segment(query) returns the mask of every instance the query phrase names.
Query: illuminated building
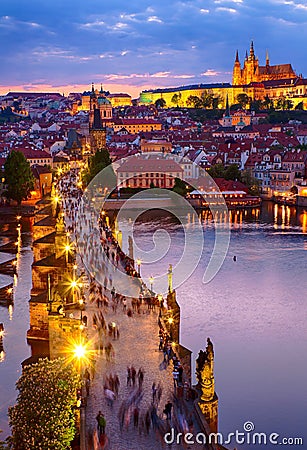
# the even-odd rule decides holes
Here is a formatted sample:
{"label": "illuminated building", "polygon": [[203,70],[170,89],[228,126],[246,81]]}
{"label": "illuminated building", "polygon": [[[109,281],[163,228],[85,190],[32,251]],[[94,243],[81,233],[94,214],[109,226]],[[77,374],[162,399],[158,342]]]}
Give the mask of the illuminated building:
{"label": "illuminated building", "polygon": [[290,64],[286,64],[270,65],[268,51],[266,55],[266,62],[265,66],[259,66],[259,61],[254,52],[253,40],[251,43],[249,55],[246,53],[244,63],[242,69],[239,59],[238,52],[237,50],[233,71],[233,79],[232,83],[234,86],[239,85],[247,85],[254,82],[260,83],[271,80],[277,80],[294,79],[298,77]]}
{"label": "illuminated building", "polygon": [[162,159],[155,156],[145,158],[141,156],[140,157],[134,156],[125,161],[117,170],[117,186],[123,187],[140,188],[149,188],[153,186],[161,188],[173,188],[175,182],[175,178],[182,178],[183,170],[178,163],[170,159]]}
{"label": "illuminated building", "polygon": [[187,101],[190,96],[195,96],[200,98],[205,94],[211,94],[215,98],[218,108],[225,109],[227,97],[230,105],[237,104],[237,96],[240,94],[246,94],[252,101],[257,100],[264,100],[266,96],[275,101],[282,98],[291,100],[293,107],[302,102],[304,108],[307,108],[307,79],[297,75],[290,64],[284,64],[270,65],[269,57],[267,52],[266,59],[266,64],[260,67],[258,58],[255,55],[253,41],[251,44],[249,55],[246,53],[245,59],[242,68],[237,51],[233,69],[232,84],[226,83],[199,84],[159,89],[147,90],[140,92],[140,104],[153,104],[160,99],[164,99],[167,108],[178,106],[183,107],[190,106]]}

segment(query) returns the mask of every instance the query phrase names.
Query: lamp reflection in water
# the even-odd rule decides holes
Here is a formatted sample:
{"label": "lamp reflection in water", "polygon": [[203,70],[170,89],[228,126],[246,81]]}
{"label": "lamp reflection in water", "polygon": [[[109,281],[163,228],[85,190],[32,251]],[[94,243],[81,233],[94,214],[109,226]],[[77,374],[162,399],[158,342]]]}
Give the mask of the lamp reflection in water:
{"label": "lamp reflection in water", "polygon": [[5,359],[5,354],[6,356],[3,345],[4,329],[3,323],[0,323],[0,363],[4,361]]}

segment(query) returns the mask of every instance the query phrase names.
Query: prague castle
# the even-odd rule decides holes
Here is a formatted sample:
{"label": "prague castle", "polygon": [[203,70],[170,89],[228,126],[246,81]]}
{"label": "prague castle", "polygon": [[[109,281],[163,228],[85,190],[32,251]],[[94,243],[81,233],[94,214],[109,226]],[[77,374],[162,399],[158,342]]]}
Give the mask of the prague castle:
{"label": "prague castle", "polygon": [[[213,96],[217,103],[218,108],[224,109],[226,106],[227,97],[230,105],[237,103],[237,98],[239,94],[246,94],[251,101],[259,100],[263,101],[266,98],[277,102],[280,98],[292,100],[293,108],[302,103],[304,109],[307,109],[307,80],[300,75],[296,74],[290,63],[284,64],[270,65],[269,57],[267,52],[264,66],[259,65],[259,60],[255,55],[253,42],[251,42],[249,54],[247,52],[242,67],[239,58],[238,50],[237,52],[233,69],[232,84],[226,82],[222,83],[200,84],[170,88],[162,88],[142,91],[140,94],[140,104],[151,104],[160,99],[164,100],[167,107],[173,107],[177,105],[181,107],[189,106],[189,97],[194,96],[201,97],[208,94]],[[174,95],[176,99],[174,102]]]}
{"label": "prague castle", "polygon": [[246,54],[242,70],[239,58],[237,50],[233,71],[233,76],[232,85],[247,85],[254,82],[260,83],[265,81],[274,80],[294,79],[298,77],[292,68],[291,64],[286,64],[270,65],[268,51],[266,55],[266,62],[265,66],[260,66],[258,59],[255,55],[254,51],[253,40],[251,43],[249,56],[246,51]]}

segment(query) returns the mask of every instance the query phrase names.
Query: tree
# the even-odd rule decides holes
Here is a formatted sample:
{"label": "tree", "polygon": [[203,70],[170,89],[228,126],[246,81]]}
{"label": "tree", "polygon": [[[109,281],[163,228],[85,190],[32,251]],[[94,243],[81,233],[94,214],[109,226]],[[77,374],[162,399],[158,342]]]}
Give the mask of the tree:
{"label": "tree", "polygon": [[29,163],[22,152],[13,150],[8,156],[6,161],[4,165],[4,173],[5,181],[7,188],[5,195],[9,200],[11,199],[17,201],[18,205],[20,205],[22,201],[27,199],[30,195],[30,191],[34,189],[34,177],[31,170]]}
{"label": "tree", "polygon": [[259,195],[260,193],[260,181],[252,175],[251,171],[249,170],[243,170],[241,174],[241,180],[249,189],[249,193],[252,195]]}
{"label": "tree", "polygon": [[16,385],[19,392],[16,405],[9,409],[9,422],[12,429],[12,441],[14,450],[35,450],[39,449],[60,450],[67,450],[76,433],[75,422],[75,410],[77,403],[77,391],[80,387],[80,377],[74,365],[65,363],[65,359],[60,358],[54,360],[42,359],[38,363],[24,367],[23,372]]}
{"label": "tree", "polygon": [[218,109],[220,102],[221,104],[222,99],[220,95],[217,95],[212,97],[212,108],[214,109]]}
{"label": "tree", "polygon": [[223,178],[225,173],[225,169],[223,165],[224,164],[219,163],[210,167],[210,168],[208,171],[209,175],[213,178]]}
{"label": "tree", "polygon": [[192,95],[190,95],[187,99],[186,104],[188,107],[201,108],[202,106],[202,99],[200,97]]}
{"label": "tree", "polygon": [[166,106],[166,102],[162,97],[158,99],[155,102],[156,109],[157,108],[165,108]]}
{"label": "tree", "polygon": [[247,104],[248,104],[250,100],[247,94],[243,93],[241,93],[237,95],[237,103],[244,109],[245,109]]}
{"label": "tree", "polygon": [[304,104],[302,100],[301,102],[300,102],[295,106],[295,110],[303,110],[304,108]]}
{"label": "tree", "polygon": [[107,149],[102,149],[97,151],[94,155],[90,157],[88,163],[88,167],[83,173],[82,178],[83,182],[85,185],[89,184],[92,179],[102,170],[109,166],[111,166],[112,162],[110,155]]}
{"label": "tree", "polygon": [[288,110],[293,108],[293,102],[291,100],[284,98],[286,97],[281,97],[277,100],[276,105],[276,109]]}
{"label": "tree", "polygon": [[213,99],[213,95],[209,93],[205,90],[202,94],[202,104],[204,108],[211,108],[212,106]]}
{"label": "tree", "polygon": [[224,178],[227,180],[236,180],[240,181],[241,179],[241,172],[238,167],[237,164],[230,164],[226,169],[224,174]]}
{"label": "tree", "polygon": [[250,102],[250,109],[256,112],[259,112],[260,108],[261,110],[262,104],[261,100],[255,100]]}
{"label": "tree", "polygon": [[176,177],[175,179],[174,188],[173,186],[173,191],[182,196],[185,196],[188,190],[186,182],[185,182],[181,179]]}
{"label": "tree", "polygon": [[176,93],[172,96],[171,101],[173,103],[178,107],[179,104],[181,100],[181,92],[177,93]]}
{"label": "tree", "polygon": [[264,99],[262,104],[264,109],[274,109],[274,105],[272,100],[267,96],[269,95],[266,95]]}

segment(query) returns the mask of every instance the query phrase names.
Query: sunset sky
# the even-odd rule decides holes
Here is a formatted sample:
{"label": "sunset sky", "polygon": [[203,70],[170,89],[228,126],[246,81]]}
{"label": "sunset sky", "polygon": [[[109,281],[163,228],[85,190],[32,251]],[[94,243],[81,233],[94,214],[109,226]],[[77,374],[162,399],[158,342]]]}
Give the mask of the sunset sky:
{"label": "sunset sky", "polygon": [[0,0],[0,59],[1,63],[0,80],[0,92],[5,93],[10,90],[56,90],[60,92],[81,91],[88,87],[92,81],[114,92],[126,91],[136,97],[142,89],[163,86],[177,86],[185,84],[231,81],[231,74],[236,48],[241,61],[253,38],[256,54],[259,58],[260,64],[264,65],[266,48],[268,49],[271,64],[291,63],[295,71],[307,76],[306,44],[307,40],[307,0],[299,2],[288,0],[194,0],[188,1],[166,0],[111,0]]}

